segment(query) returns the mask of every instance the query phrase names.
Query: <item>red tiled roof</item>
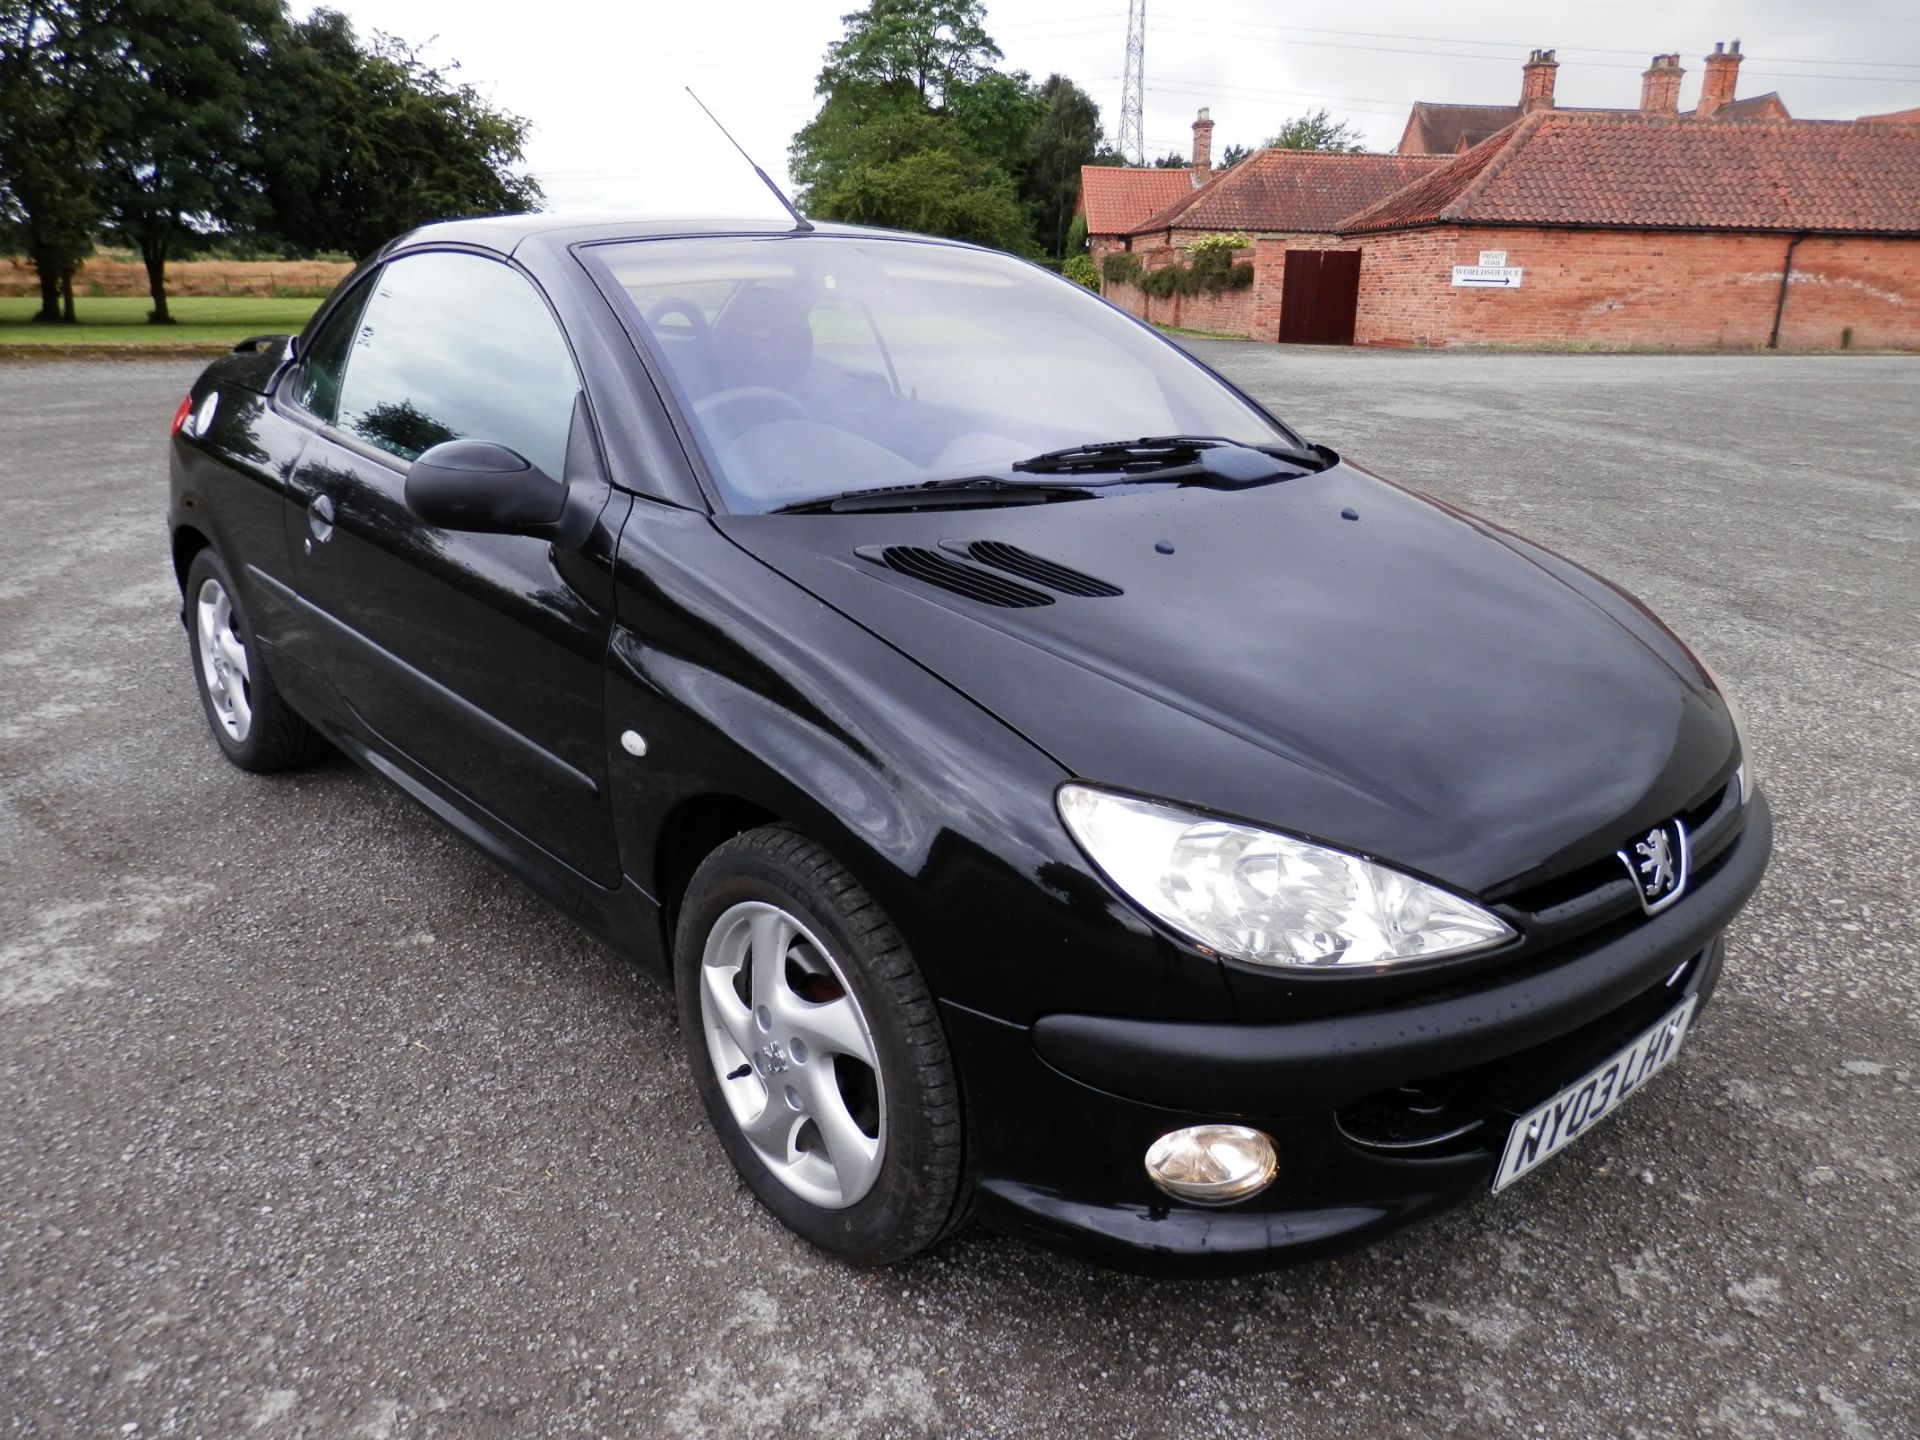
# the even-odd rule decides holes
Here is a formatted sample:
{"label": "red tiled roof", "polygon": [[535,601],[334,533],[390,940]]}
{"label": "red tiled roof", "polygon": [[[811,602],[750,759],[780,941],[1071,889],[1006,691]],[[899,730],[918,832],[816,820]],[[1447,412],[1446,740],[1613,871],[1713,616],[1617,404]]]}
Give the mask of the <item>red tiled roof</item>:
{"label": "red tiled roof", "polygon": [[1268,149],[1258,152],[1216,177],[1210,184],[1145,220],[1132,233],[1137,235],[1170,230],[1277,232],[1333,232],[1346,215],[1396,190],[1444,163],[1446,157]]}
{"label": "red tiled roof", "polygon": [[[1723,104],[1708,118],[1715,120],[1786,120],[1790,118],[1788,111],[1776,92],[1767,92],[1763,94],[1731,100]],[[1697,112],[1683,112],[1697,115]]]}
{"label": "red tiled roof", "polygon": [[[1404,154],[1458,154],[1465,140],[1468,146],[1522,118],[1526,113],[1520,105],[1475,105],[1434,102],[1414,102],[1397,151]],[[1710,117],[1698,117],[1696,111],[1681,112],[1681,118],[1710,118],[1714,120],[1785,120],[1791,117],[1776,91],[1726,102]],[[1636,108],[1586,107],[1555,107],[1562,113],[1630,115],[1642,113]]]}
{"label": "red tiled roof", "polygon": [[1518,120],[1524,113],[1520,105],[1476,105],[1418,101],[1413,104],[1398,150],[1403,154],[1449,155],[1455,153],[1465,131],[1495,132]]}
{"label": "red tiled roof", "polygon": [[1447,223],[1920,234],[1920,129],[1828,121],[1768,122],[1546,111],[1529,116],[1402,190],[1346,218],[1338,228],[1344,233]]}
{"label": "red tiled roof", "polygon": [[1143,167],[1082,166],[1080,200],[1089,235],[1116,235],[1129,233],[1150,215],[1195,192],[1198,181],[1194,172],[1186,168],[1147,168]]}
{"label": "red tiled roof", "polygon": [[1861,122],[1913,124],[1920,124],[1920,106],[1912,109],[1858,117]]}

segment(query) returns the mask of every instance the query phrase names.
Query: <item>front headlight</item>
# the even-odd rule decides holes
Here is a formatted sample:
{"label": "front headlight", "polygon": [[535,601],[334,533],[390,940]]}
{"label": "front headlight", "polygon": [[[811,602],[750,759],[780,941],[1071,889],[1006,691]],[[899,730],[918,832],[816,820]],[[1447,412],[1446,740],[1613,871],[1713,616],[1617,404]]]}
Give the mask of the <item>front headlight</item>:
{"label": "front headlight", "polygon": [[1507,924],[1477,905],[1414,878],[1342,852],[1267,831],[1198,815],[1172,806],[1070,783],[1057,796],[1063,822],[1088,855],[1121,891],[1152,915],[1211,951],[1261,965],[1302,969],[1352,968],[1459,955],[1500,943],[1515,934]]}

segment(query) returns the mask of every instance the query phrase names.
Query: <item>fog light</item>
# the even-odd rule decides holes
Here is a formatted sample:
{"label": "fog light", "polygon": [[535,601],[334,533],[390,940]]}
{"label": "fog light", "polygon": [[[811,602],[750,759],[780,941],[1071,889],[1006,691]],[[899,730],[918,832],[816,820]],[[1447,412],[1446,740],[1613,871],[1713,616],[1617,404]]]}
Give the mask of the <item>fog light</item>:
{"label": "fog light", "polygon": [[1150,1179],[1163,1191],[1183,1200],[1204,1204],[1226,1204],[1245,1199],[1263,1190],[1274,1179],[1278,1159],[1272,1140],[1261,1131],[1237,1125],[1211,1124],[1178,1129],[1157,1139],[1146,1153],[1145,1166]]}

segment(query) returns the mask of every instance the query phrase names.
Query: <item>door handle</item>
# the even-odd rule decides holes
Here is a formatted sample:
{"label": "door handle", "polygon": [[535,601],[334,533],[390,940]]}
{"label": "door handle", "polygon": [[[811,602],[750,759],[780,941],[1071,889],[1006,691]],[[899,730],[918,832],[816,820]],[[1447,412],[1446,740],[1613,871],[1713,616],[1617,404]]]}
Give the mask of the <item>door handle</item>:
{"label": "door handle", "polygon": [[324,494],[314,496],[308,507],[308,522],[313,538],[323,543],[330,539],[334,531],[335,510],[330,497]]}

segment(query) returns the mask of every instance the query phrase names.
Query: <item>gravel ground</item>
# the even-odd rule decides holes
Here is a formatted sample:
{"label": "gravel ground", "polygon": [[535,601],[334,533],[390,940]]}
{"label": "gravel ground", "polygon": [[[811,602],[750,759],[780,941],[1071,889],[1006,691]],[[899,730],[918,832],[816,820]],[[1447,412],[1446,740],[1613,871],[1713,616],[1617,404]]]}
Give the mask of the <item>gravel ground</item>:
{"label": "gravel ground", "polygon": [[975,1231],[911,1268],[862,1274],[822,1261],[767,1220],[733,1180],[682,1073],[668,1000],[397,797],[342,762],[267,781],[222,764],[198,713],[165,557],[163,431],[192,363],[0,365],[0,1328],[0,1432],[37,1436],[612,1436],[1911,1437],[1920,1432],[1920,1134],[1916,858],[1920,851],[1920,363],[1911,360],[1397,355],[1198,343],[1194,348],[1321,441],[1547,542],[1631,586],[1712,659],[1744,702],[1780,833],[1774,871],[1734,936],[1721,997],[1669,1075],[1645,1098],[1516,1189],[1343,1260],[1232,1282],[1144,1282]]}

